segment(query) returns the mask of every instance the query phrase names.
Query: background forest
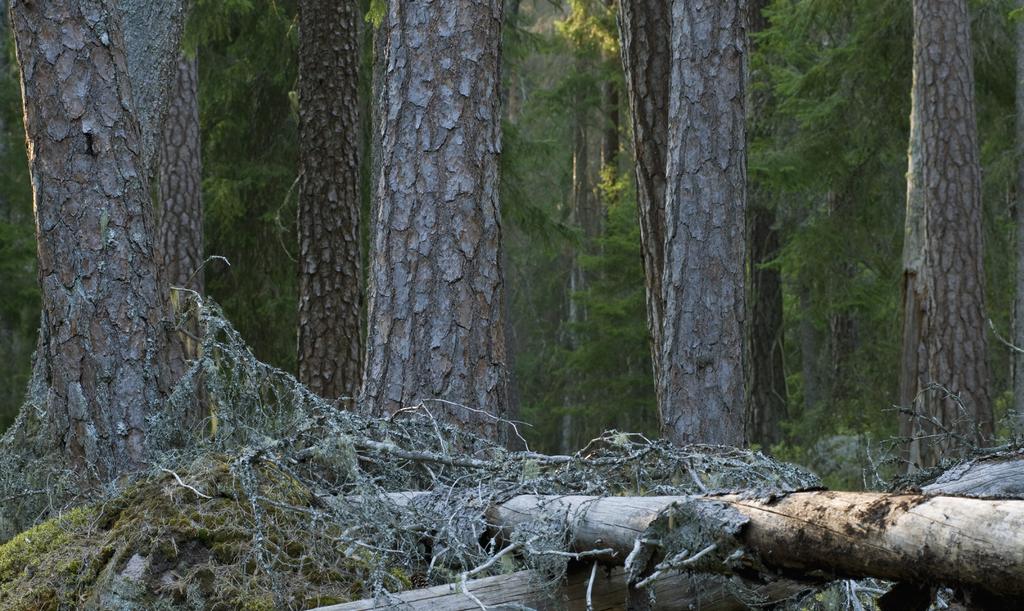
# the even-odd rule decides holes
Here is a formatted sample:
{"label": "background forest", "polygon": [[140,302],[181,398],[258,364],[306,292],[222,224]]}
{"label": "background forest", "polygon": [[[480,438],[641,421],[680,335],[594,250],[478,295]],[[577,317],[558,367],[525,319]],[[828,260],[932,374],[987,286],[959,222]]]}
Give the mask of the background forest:
{"label": "background forest", "polygon": [[[785,407],[775,455],[809,465],[834,485],[859,486],[862,470],[897,432],[902,234],[904,225],[912,59],[911,5],[897,0],[773,0],[763,11],[769,24],[751,37],[752,113],[748,169],[751,182],[751,239],[762,241],[749,270],[779,287],[782,296],[777,338],[782,369],[770,398]],[[505,107],[501,182],[510,304],[510,343],[520,418],[533,425],[525,433],[537,451],[569,452],[608,428],[657,434],[632,157],[614,4],[598,0],[509,2],[504,51]],[[297,17],[291,0],[198,0],[187,27],[187,46],[198,58],[206,253],[226,257],[205,268],[207,293],[219,302],[260,359],[292,372],[296,367],[298,110],[297,105]],[[999,432],[1006,435],[1012,398],[1011,353],[997,337],[1010,337],[1013,324],[1017,155],[1014,135],[1015,29],[1008,0],[978,0],[971,3],[979,129],[982,155],[987,298],[994,405]],[[40,311],[30,190],[14,46],[7,40],[0,84],[0,431],[13,422],[26,388]],[[362,68],[364,123],[370,122],[374,7],[367,5]],[[368,135],[363,142],[363,197],[369,209],[371,155]]]}

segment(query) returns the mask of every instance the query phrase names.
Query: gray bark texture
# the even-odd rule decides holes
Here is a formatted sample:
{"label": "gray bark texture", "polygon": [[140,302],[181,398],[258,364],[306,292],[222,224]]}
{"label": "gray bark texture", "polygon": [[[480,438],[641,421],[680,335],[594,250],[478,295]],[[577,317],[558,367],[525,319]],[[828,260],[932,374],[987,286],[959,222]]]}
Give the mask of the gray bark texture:
{"label": "gray bark texture", "polygon": [[364,405],[379,415],[435,398],[463,405],[432,404],[432,411],[473,432],[496,438],[505,436],[494,419],[506,414],[508,391],[504,334],[500,212],[498,192],[498,157],[500,149],[500,56],[502,8],[501,0],[437,0],[420,2],[392,2],[382,25],[385,71],[378,103],[382,113],[379,128],[380,171],[377,179],[369,296],[369,336],[363,386]]}
{"label": "gray bark texture", "polygon": [[158,227],[158,239],[166,281],[172,286],[188,288],[203,294],[204,286],[202,267],[204,251],[201,150],[198,99],[198,77],[196,60],[180,56],[178,62],[166,118],[163,126],[159,162],[160,221]]}
{"label": "gray bark texture", "polygon": [[127,62],[135,111],[141,131],[141,158],[148,177],[154,175],[160,149],[161,129],[176,81],[177,59],[186,13],[184,0],[117,0],[121,12],[122,30],[126,44]]}
{"label": "gray bark texture", "polygon": [[[1014,345],[1024,349],[1024,21],[1018,20],[1016,27],[1016,74],[1017,78],[1016,97],[1016,145],[1018,162],[1017,197],[1015,205],[1016,227],[1016,259],[1017,265],[1014,310]],[[1013,428],[1018,435],[1024,435],[1024,352],[1018,350],[1012,353],[1012,361],[1014,406]],[[1018,10],[1024,10],[1024,0],[1018,0],[1017,6]]]}
{"label": "gray bark texture", "polygon": [[622,0],[618,12],[621,53],[631,114],[642,255],[646,285],[648,318],[655,380],[659,379],[661,334],[664,306],[661,286],[664,267],[666,165],[667,153],[669,92],[671,60],[669,44],[672,24],[669,11],[670,3],[662,0]]}
{"label": "gray bark texture", "polygon": [[300,177],[298,223],[300,246],[298,357],[298,378],[314,392],[328,399],[356,395],[360,381],[363,352],[361,321],[362,295],[360,225],[360,162],[359,69],[360,17],[358,3],[329,0],[302,0],[299,4],[300,27],[299,86]]}
{"label": "gray bark texture", "polygon": [[745,52],[744,3],[739,0],[675,0],[672,4],[672,70],[669,115],[666,204],[665,266],[662,278],[663,322],[659,355],[658,396],[663,435],[675,443],[710,443],[743,446],[745,422],[744,356],[745,252]]}
{"label": "gray bark texture", "polygon": [[[787,393],[783,355],[783,297],[781,271],[765,266],[778,257],[780,246],[779,232],[776,226],[776,214],[766,189],[753,180],[749,190],[747,226],[749,267],[748,326],[746,336],[748,344],[747,379],[748,440],[768,448],[782,440],[781,422],[787,417]],[[752,136],[764,134],[769,105],[768,92],[752,90],[750,94],[750,113],[749,122]],[[752,0],[748,6],[748,27],[752,33],[763,31],[768,25],[763,13],[766,0]],[[752,82],[762,81],[766,76],[751,70],[750,77]]]}
{"label": "gray bark texture", "polygon": [[985,318],[981,178],[975,112],[974,81],[967,0],[914,0],[914,62],[906,224],[904,252],[903,318],[900,399],[902,405],[913,409],[915,415],[902,417],[901,434],[914,438],[908,448],[909,467],[934,465],[942,457],[964,448],[964,441],[983,445],[993,434]]}
{"label": "gray bark texture", "polygon": [[40,357],[48,387],[44,403],[50,437],[68,466],[90,482],[104,482],[127,470],[143,466],[147,453],[147,418],[154,415],[166,392],[164,285],[159,276],[155,249],[152,207],[141,146],[140,125],[134,113],[125,44],[119,11],[112,0],[70,0],[56,4],[13,0],[11,12],[22,79],[26,133],[33,187],[43,311]]}

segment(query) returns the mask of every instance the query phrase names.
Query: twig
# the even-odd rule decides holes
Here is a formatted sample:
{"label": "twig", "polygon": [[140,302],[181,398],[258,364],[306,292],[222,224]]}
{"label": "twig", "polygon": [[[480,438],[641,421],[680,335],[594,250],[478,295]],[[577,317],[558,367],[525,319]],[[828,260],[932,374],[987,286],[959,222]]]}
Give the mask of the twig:
{"label": "twig", "polygon": [[[487,607],[469,590],[468,582],[468,578],[484,571],[491,567],[502,557],[522,547],[523,543],[513,543],[500,551],[483,564],[472,570],[463,572],[460,578],[460,587],[463,593],[476,603],[482,611],[486,611]],[[537,538],[535,537],[528,540],[527,544],[531,543]]]}
{"label": "twig", "polygon": [[590,576],[586,593],[586,607],[587,611],[593,611],[593,601],[592,594],[597,572],[598,562],[595,561],[592,567],[591,575]]}
{"label": "twig", "polygon": [[989,318],[988,323],[995,337],[1003,344],[1013,352],[1020,354],[1024,354],[1024,349],[1020,348],[1004,338],[997,330],[991,318]]}
{"label": "twig", "polygon": [[530,451],[527,441],[520,433],[517,424],[522,424],[528,426],[533,426],[528,423],[521,421],[515,421],[501,418],[484,410],[474,408],[448,400],[434,398],[427,401],[432,401],[464,409],[471,412],[483,415],[499,423],[504,423],[510,425],[515,433],[516,437],[523,443],[523,447]]}
{"label": "twig", "polygon": [[668,561],[661,563],[654,572],[636,585],[636,588],[643,588],[663,574],[666,570],[689,565],[694,563],[702,557],[711,552],[717,549],[717,544],[711,544],[706,547],[697,553],[684,560],[676,562],[678,558],[689,552],[679,554]]}
{"label": "twig", "polygon": [[419,451],[413,451],[405,450],[395,445],[371,440],[358,440],[353,443],[358,449],[369,450],[384,453],[394,457],[419,462],[432,462],[451,466],[481,469],[495,469],[495,463],[471,458],[460,458]]}
{"label": "twig", "polygon": [[202,498],[208,500],[213,498],[201,492],[194,487],[185,483],[179,476],[179,475],[170,469],[162,468],[161,471],[171,474],[175,479],[179,485],[190,490],[198,496]]}

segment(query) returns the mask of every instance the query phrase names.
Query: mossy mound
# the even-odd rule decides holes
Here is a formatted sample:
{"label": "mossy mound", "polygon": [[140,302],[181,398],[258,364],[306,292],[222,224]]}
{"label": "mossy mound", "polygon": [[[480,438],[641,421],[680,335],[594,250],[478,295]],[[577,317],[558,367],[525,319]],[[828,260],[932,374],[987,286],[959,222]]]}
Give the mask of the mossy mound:
{"label": "mossy mound", "polygon": [[326,549],[339,533],[333,533],[292,508],[316,506],[312,493],[296,479],[262,462],[246,477],[255,485],[246,487],[237,475],[237,465],[222,456],[207,456],[176,473],[162,471],[128,485],[123,493],[110,502],[76,509],[26,531],[0,547],[0,608],[7,610],[88,609],[273,609],[284,608],[303,609],[358,598],[371,565],[355,556]]}

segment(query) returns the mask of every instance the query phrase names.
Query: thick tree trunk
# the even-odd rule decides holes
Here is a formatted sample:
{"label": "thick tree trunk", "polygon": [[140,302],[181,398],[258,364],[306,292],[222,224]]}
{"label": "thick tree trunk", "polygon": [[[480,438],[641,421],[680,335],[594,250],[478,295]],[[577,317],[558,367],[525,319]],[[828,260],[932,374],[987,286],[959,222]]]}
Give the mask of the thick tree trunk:
{"label": "thick tree trunk", "polygon": [[[26,130],[34,194],[43,312],[41,358],[49,388],[45,405],[51,439],[69,467],[91,483],[106,481],[125,471],[142,466],[147,458],[147,419],[156,415],[167,388],[164,284],[160,281],[154,242],[152,208],[138,120],[135,115],[120,13],[112,0],[47,4],[14,0],[11,12],[22,78]],[[177,54],[177,39],[170,52]]]}
{"label": "thick tree trunk", "polygon": [[300,282],[298,348],[298,371],[300,380],[316,393],[329,399],[356,395],[361,376],[361,360],[363,356],[361,316],[360,170],[359,99],[359,4],[331,0],[303,0],[299,3],[300,29],[299,69],[300,174],[298,226],[300,243]]}
{"label": "thick tree trunk", "polygon": [[968,442],[982,445],[993,435],[993,422],[987,358],[979,155],[976,126],[969,18],[966,0],[914,0],[914,65],[904,261],[903,316],[900,403],[913,409],[915,416],[902,419],[901,432],[912,439],[908,456],[911,467],[933,465]]}
{"label": "thick tree trunk", "polygon": [[[1016,74],[1017,78],[1016,97],[1016,142],[1018,163],[1017,188],[1015,209],[1016,223],[1016,285],[1014,311],[1014,345],[1019,348],[1024,348],[1024,21],[1017,20],[1016,29]],[[1018,350],[1012,352],[1014,408],[1013,427],[1018,435],[1024,434],[1024,351]],[[1018,0],[1018,10],[1024,10],[1024,0]]]}
{"label": "thick tree trunk", "polygon": [[664,436],[676,443],[716,443],[743,446],[745,422],[744,354],[745,196],[745,86],[744,61],[746,36],[742,1],[698,2],[675,0],[672,5],[672,93],[669,106],[665,254],[662,288],[664,319],[659,355],[659,406]]}
{"label": "thick tree trunk", "polygon": [[158,240],[166,281],[172,286],[193,289],[201,294],[205,291],[202,267],[204,249],[201,158],[199,123],[197,62],[182,55],[178,61],[175,81],[164,125],[160,153],[159,176],[160,217],[158,227]]}
{"label": "thick tree trunk", "polygon": [[500,211],[498,193],[498,155],[500,148],[500,85],[499,81],[502,1],[439,0],[427,3],[391,2],[383,24],[386,72],[379,102],[382,112],[379,136],[381,163],[376,195],[369,297],[369,336],[363,390],[364,402],[374,413],[383,414],[426,400],[443,399],[460,405],[437,404],[434,413],[447,412],[450,421],[489,437],[505,436],[494,418],[505,416],[508,396],[504,333]]}
{"label": "thick tree trunk", "polygon": [[[671,72],[670,37],[671,28],[670,3],[662,0],[621,0],[618,14],[621,52],[631,113],[642,258],[646,285],[648,325],[651,337],[652,359],[655,380],[660,379],[660,352],[663,315],[662,277],[664,269],[666,167],[670,76]],[[656,388],[660,394],[660,384]]]}

